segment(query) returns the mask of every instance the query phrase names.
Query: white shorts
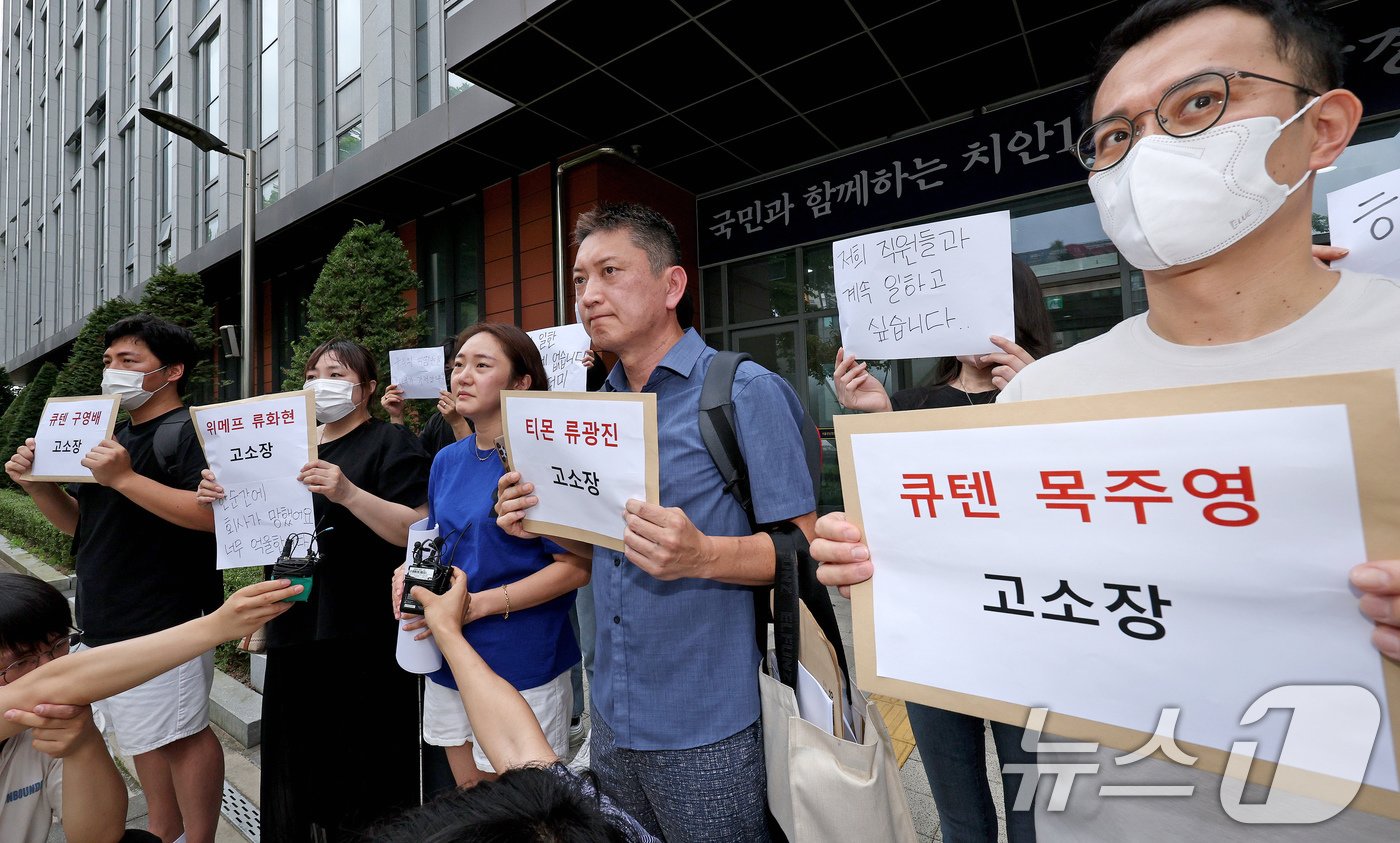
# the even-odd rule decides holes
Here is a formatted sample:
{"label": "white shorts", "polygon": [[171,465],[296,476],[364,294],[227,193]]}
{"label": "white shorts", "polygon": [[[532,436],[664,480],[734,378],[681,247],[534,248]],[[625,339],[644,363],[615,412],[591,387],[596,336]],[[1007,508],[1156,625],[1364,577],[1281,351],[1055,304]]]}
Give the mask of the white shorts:
{"label": "white shorts", "polygon": [[[478,768],[486,772],[496,772],[475,737],[459,693],[429,680],[425,684],[423,726],[423,740],[430,745],[449,747],[473,743],[473,757]],[[521,694],[533,711],[549,744],[560,759],[566,758],[569,747],[569,725],[572,708],[572,688],[569,671],[565,670],[558,677],[540,686],[522,691]]]}
{"label": "white shorts", "polygon": [[[152,751],[180,739],[196,734],[209,725],[208,711],[214,671],[214,654],[211,650],[134,688],[93,704],[93,708],[105,722],[103,727],[113,729],[122,752],[133,756]],[[91,649],[81,644],[77,650]]]}

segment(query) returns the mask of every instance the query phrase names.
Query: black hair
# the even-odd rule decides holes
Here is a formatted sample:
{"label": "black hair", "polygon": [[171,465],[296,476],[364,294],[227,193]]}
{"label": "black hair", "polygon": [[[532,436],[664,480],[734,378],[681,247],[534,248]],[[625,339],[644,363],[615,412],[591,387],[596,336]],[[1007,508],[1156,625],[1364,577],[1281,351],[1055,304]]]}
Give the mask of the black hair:
{"label": "black hair", "polygon": [[[54,587],[30,575],[5,572],[0,574],[0,648],[18,654],[23,654],[44,646],[57,637],[68,632],[73,621],[67,599]],[[0,664],[0,670],[8,665]]]}
{"label": "black hair", "polygon": [[568,772],[557,772],[541,766],[526,766],[505,771],[496,781],[486,781],[471,788],[451,791],[371,832],[369,838],[377,843],[632,843],[636,836],[624,823],[604,812],[596,789]]}
{"label": "black hair", "polygon": [[317,365],[322,357],[328,354],[334,355],[341,365],[354,372],[367,389],[370,381],[378,382],[378,370],[374,355],[364,346],[348,339],[335,339],[323,343],[315,348],[308,357],[304,371],[309,371]]}
{"label": "black hair", "polygon": [[146,313],[140,313],[119,320],[107,328],[104,339],[105,346],[109,347],[118,340],[130,337],[140,340],[151,352],[163,366],[183,365],[183,374],[176,383],[177,394],[182,396],[200,356],[200,350],[193,335],[188,329]]}
{"label": "black hair", "polygon": [[[1014,341],[1019,345],[1034,359],[1038,359],[1052,352],[1054,330],[1038,279],[1031,267],[1019,258],[1012,255],[1012,270],[1015,334]],[[958,376],[961,365],[955,356],[940,358],[933,375],[931,383],[939,385],[948,383]]]}
{"label": "black hair", "polygon": [[1085,114],[1091,119],[1092,102],[1106,76],[1127,51],[1167,27],[1196,13],[1214,8],[1233,9],[1264,18],[1273,30],[1275,49],[1281,59],[1292,65],[1299,75],[1297,83],[1320,92],[1342,86],[1344,39],[1338,27],[1309,0],[1149,0],[1113,29],[1102,44],[1090,80],[1089,102]]}
{"label": "black hair", "polygon": [[638,203],[622,203],[600,202],[597,206],[578,217],[573,236],[575,247],[596,231],[628,230],[633,244],[647,253],[652,274],[659,274],[669,267],[680,264],[681,244],[674,225],[656,210]]}

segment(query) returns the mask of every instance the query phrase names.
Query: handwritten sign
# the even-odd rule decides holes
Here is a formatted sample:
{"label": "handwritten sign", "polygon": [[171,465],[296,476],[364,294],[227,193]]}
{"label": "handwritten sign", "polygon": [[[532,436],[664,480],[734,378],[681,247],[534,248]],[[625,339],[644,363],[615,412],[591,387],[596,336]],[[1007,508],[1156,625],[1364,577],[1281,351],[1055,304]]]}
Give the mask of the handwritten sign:
{"label": "handwritten sign", "polygon": [[296,479],[302,466],[316,458],[314,393],[304,390],[192,408],[191,413],[209,467],[225,491],[225,498],[214,505],[217,565],[220,569],[274,563],[290,533],[314,531],[312,493]]}
{"label": "handwritten sign", "polygon": [[841,337],[847,352],[863,358],[898,359],[976,354],[997,351],[988,338],[992,335],[1014,337],[1009,211],[1005,211],[890,230],[837,241],[832,247]]}
{"label": "handwritten sign", "polygon": [[[1022,725],[1033,706],[1050,707],[1046,731],[1132,752],[1151,740],[1165,706],[1181,710],[1173,737],[1212,772],[1223,772],[1236,741],[1258,741],[1251,780],[1270,781],[1285,738],[1267,724],[1241,725],[1241,714],[1266,693],[1289,684],[1360,686],[1391,716],[1356,738],[1375,748],[1364,778],[1350,779],[1351,794],[1364,781],[1368,810],[1400,811],[1396,726],[1400,667],[1377,654],[1346,575],[1354,564],[1400,552],[1400,491],[1393,482],[1400,460],[1394,373],[1380,372],[976,407],[837,418],[837,434],[846,505],[866,534],[878,575],[855,594],[854,618],[862,688]],[[1292,747],[1287,768],[1336,777],[1333,745]],[[938,640],[959,642],[958,647],[928,647]]]}
{"label": "handwritten sign", "polygon": [[587,370],[582,363],[591,341],[582,324],[568,324],[562,326],[527,332],[540,351],[549,381],[549,391],[586,391]]}
{"label": "handwritten sign", "polygon": [[90,469],[81,464],[81,460],[101,441],[112,437],[119,405],[119,396],[99,396],[95,397],[60,397],[48,399],[34,436],[36,443],[32,471],[23,479],[50,482],[95,482]]}
{"label": "handwritten sign", "polygon": [[404,390],[404,397],[408,399],[437,399],[440,392],[447,389],[444,350],[440,347],[393,350],[389,352],[392,382]]}
{"label": "handwritten sign", "polygon": [[1332,245],[1350,248],[1350,254],[1332,263],[1333,267],[1400,278],[1400,235],[1395,231],[1400,216],[1400,170],[1393,170],[1328,194],[1327,201]]}
{"label": "handwritten sign", "polygon": [[502,412],[509,466],[534,485],[539,501],[523,524],[532,532],[563,537],[623,550],[625,501],[632,498],[659,503],[656,396],[650,393],[551,393],[536,391],[502,391]]}

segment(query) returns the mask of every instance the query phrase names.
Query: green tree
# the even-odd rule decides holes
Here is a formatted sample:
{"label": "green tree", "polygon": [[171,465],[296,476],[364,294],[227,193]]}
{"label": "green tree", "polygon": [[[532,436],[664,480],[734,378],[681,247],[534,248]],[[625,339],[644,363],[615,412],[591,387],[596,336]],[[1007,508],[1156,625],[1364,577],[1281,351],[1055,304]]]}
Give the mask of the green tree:
{"label": "green tree", "polygon": [[16,397],[16,392],[8,372],[3,366],[0,366],[0,419],[12,404]]}
{"label": "green tree", "polygon": [[70,350],[67,362],[54,387],[53,394],[60,397],[77,396],[91,396],[100,394],[103,365],[102,356],[106,348],[105,333],[110,325],[123,318],[140,312],[140,306],[135,302],[117,296],[102,303],[90,312],[83,327],[79,332]]}
{"label": "green tree", "polygon": [[[60,371],[54,364],[46,362],[39,370],[34,379],[27,385],[6,414],[0,426],[4,428],[0,433],[4,437],[0,449],[7,459],[36,431],[46,402],[53,392]],[[3,475],[3,483],[7,486],[14,485],[7,475]]]}
{"label": "green tree", "polygon": [[[422,286],[400,238],[380,224],[355,224],[330,253],[307,302],[308,319],[305,334],[292,344],[292,365],[284,371],[283,389],[299,389],[304,381],[305,364],[311,352],[321,343],[334,339],[350,339],[363,345],[373,353],[379,368],[381,388],[389,383],[388,351],[421,346],[428,332],[421,315],[409,316],[405,294]],[[370,411],[381,415],[377,400],[370,399]]]}
{"label": "green tree", "polygon": [[211,383],[213,376],[213,352],[217,338],[213,328],[214,308],[205,303],[203,283],[197,274],[177,272],[173,266],[164,265],[150,278],[140,302],[140,309],[156,317],[181,326],[191,331],[197,345],[203,353],[198,359],[193,372],[187,373],[186,396],[194,396],[200,388]]}

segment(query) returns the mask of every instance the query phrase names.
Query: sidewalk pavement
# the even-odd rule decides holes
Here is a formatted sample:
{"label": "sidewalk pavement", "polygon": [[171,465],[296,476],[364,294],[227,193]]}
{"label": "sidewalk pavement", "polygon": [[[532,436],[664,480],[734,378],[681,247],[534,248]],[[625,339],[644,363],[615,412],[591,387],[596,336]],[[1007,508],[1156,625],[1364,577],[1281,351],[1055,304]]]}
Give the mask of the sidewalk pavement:
{"label": "sidewalk pavement", "polygon": [[[225,750],[225,781],[223,811],[215,843],[240,843],[257,840],[257,814],[261,756],[260,747],[245,747],[216,725],[214,730]],[[942,840],[941,828],[919,750],[912,747],[913,739],[901,702],[877,696],[875,700],[886,720],[899,753],[908,755],[902,766],[901,774],[916,830],[922,843]],[[0,537],[0,567],[31,573],[51,583],[72,599],[73,578],[53,569]],[[146,828],[147,812],[145,799],[131,771],[135,769],[130,758],[121,755],[118,747],[113,751],[124,770],[130,796],[127,825],[134,828]],[[854,665],[850,602],[832,590],[831,594],[848,663]],[[1001,843],[1007,841],[1001,803],[1001,779],[993,742],[988,733],[988,777],[997,809]],[[60,843],[65,839],[57,827],[50,837],[50,843]]]}

